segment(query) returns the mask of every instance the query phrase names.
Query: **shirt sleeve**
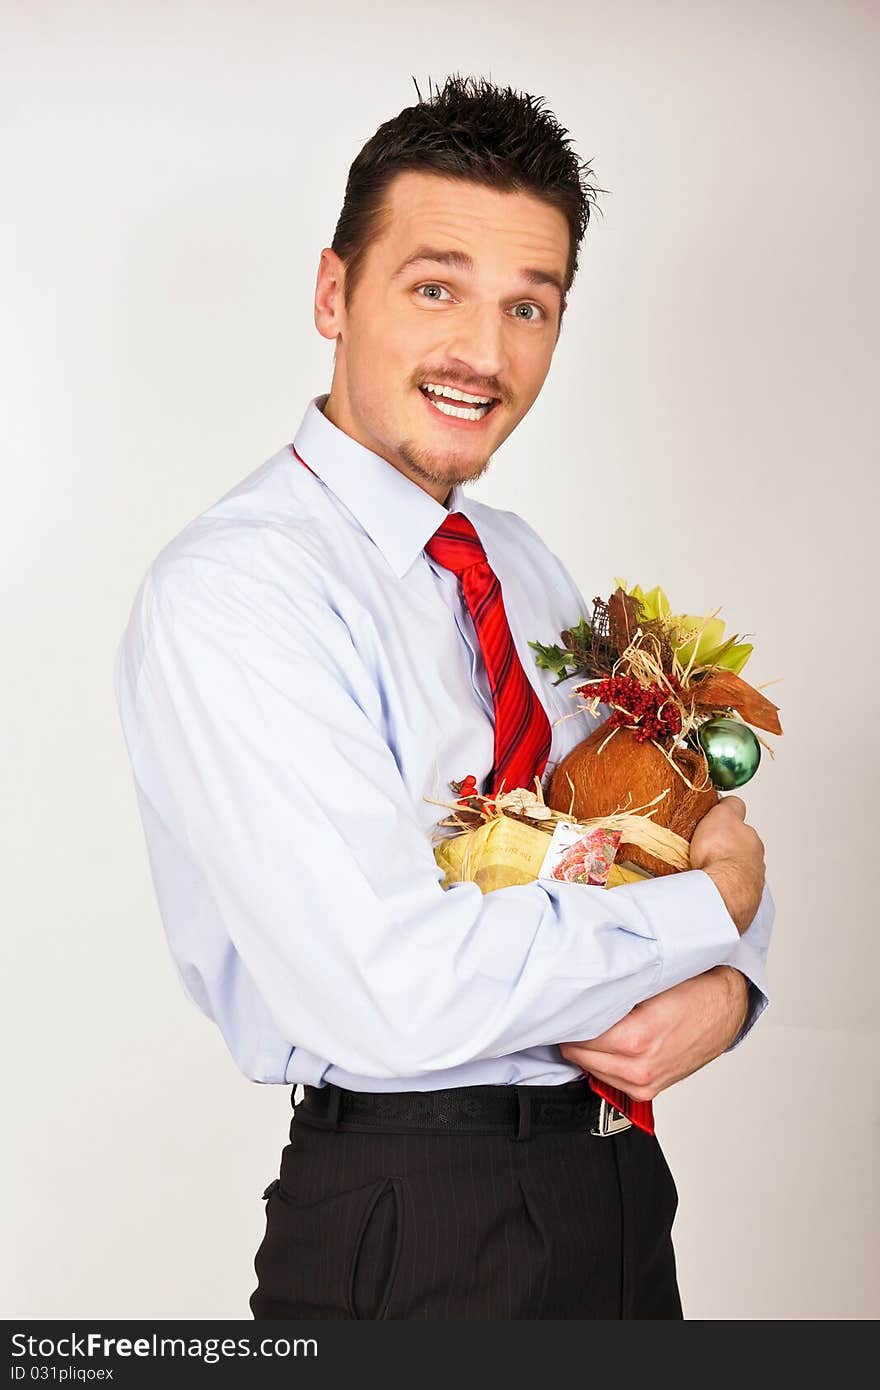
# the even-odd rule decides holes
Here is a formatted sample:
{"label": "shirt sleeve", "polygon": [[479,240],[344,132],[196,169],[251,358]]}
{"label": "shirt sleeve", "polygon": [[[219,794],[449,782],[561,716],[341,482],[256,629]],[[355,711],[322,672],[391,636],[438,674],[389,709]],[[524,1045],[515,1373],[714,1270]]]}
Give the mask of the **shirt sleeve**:
{"label": "shirt sleeve", "polygon": [[221,989],[223,952],[238,954],[284,1038],[354,1074],[378,1078],[419,1076],[531,1047],[598,1035],[642,1000],[734,957],[740,938],[714,883],[703,871],[688,871],[610,890],[568,883],[513,886],[485,895],[471,882],[443,889],[441,871],[383,727],[383,695],[360,659],[346,624],[320,595],[295,595],[251,573],[188,556],[161,569],[142,585],[140,635],[120,646],[115,688],[139,793],[208,887],[215,911],[199,920],[167,908],[163,926],[181,976],[200,980],[200,1004],[209,1015]]}

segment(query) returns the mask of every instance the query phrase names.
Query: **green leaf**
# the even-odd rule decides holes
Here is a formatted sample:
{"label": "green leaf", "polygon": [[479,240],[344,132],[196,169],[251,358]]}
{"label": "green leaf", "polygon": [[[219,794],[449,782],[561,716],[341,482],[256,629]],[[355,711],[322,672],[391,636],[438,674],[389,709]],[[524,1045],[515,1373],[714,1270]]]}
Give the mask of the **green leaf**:
{"label": "green leaf", "polygon": [[668,617],[671,612],[670,603],[663,589],[658,585],[645,594],[642,606],[646,618]]}
{"label": "green leaf", "polygon": [[714,664],[730,670],[736,674],[740,673],[754,649],[752,643],[734,643],[728,649],[715,657]]}
{"label": "green leaf", "polygon": [[[698,666],[705,664],[710,654],[721,645],[724,633],[725,623],[717,618],[710,619],[703,627],[704,620],[690,615],[683,615],[677,622],[677,634],[679,641],[675,648],[678,659],[683,667],[687,667],[696,648],[694,664]],[[702,631],[698,639],[696,634],[702,626]]]}
{"label": "green leaf", "polygon": [[572,670],[568,671],[568,664],[577,662],[573,653],[557,645],[547,645],[537,642],[529,641],[528,645],[536,652],[535,662],[539,669],[549,670],[557,676],[560,681],[575,673],[576,665],[572,664]]}
{"label": "green leaf", "polygon": [[575,644],[586,646],[591,643],[593,635],[592,627],[589,621],[583,616],[576,624],[571,626],[567,631],[569,636]]}

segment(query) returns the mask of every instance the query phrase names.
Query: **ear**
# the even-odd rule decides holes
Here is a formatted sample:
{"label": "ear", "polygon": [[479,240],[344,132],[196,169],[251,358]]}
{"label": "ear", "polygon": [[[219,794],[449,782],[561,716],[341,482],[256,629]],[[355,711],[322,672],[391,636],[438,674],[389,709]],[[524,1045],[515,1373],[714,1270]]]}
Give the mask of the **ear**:
{"label": "ear", "polygon": [[314,306],[314,316],[316,328],[321,335],[328,339],[338,339],[344,325],[345,313],[343,292],[345,276],[345,266],[339,256],[330,248],[324,248],[321,253],[317,275]]}

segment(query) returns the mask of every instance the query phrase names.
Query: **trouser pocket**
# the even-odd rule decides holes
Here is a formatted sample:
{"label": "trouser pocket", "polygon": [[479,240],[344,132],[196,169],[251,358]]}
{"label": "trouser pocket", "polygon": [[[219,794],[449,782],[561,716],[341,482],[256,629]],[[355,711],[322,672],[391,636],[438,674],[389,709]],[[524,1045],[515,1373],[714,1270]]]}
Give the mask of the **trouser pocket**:
{"label": "trouser pocket", "polygon": [[381,1177],[365,1185],[305,1203],[285,1191],[283,1185],[269,1186],[266,1207],[266,1232],[253,1262],[259,1283],[249,1301],[254,1318],[379,1319],[386,1317],[398,1270],[403,1231],[402,1179],[395,1177]]}

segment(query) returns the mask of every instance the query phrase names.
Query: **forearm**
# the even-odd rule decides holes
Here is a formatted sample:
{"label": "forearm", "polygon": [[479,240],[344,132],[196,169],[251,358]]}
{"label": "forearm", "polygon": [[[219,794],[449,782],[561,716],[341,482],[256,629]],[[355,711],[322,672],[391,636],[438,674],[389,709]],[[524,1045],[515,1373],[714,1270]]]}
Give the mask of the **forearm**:
{"label": "forearm", "polygon": [[753,987],[740,970],[728,964],[723,964],[714,968],[716,973],[725,986],[724,1009],[728,1022],[726,1031],[727,1035],[725,1050],[729,1048],[739,1036],[745,1026],[750,1010],[750,991]]}

